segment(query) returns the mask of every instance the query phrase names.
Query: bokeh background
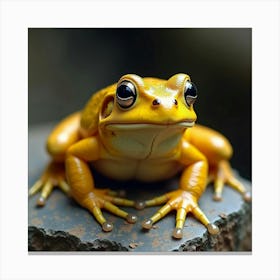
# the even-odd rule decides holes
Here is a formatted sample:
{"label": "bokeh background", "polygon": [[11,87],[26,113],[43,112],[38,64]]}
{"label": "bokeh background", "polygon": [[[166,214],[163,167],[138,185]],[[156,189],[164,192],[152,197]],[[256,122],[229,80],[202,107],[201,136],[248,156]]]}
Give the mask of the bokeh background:
{"label": "bokeh background", "polygon": [[182,72],[190,75],[192,80],[198,88],[199,97],[195,105],[195,109],[198,116],[198,122],[213,128],[223,133],[231,142],[234,148],[234,154],[231,162],[234,168],[238,170],[243,177],[251,180],[251,104],[252,30],[248,28],[148,28],[87,28],[83,29],[39,28],[30,28],[28,32],[28,115],[29,128],[48,122],[54,122],[83,107],[93,92],[117,81],[123,74],[134,73],[144,77],[149,76],[167,79],[174,74]]}

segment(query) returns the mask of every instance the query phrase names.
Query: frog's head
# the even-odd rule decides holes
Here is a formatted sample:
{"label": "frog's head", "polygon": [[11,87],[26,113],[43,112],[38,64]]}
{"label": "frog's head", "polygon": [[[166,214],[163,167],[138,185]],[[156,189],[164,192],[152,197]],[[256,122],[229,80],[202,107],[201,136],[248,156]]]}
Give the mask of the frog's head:
{"label": "frog's head", "polygon": [[144,156],[151,152],[155,148],[151,147],[157,145],[157,151],[160,153],[160,146],[163,152],[167,152],[175,147],[182,135],[185,129],[193,126],[196,120],[196,115],[193,108],[193,105],[197,97],[197,91],[196,87],[191,81],[189,76],[185,74],[176,74],[167,80],[163,80],[154,78],[142,78],[133,74],[127,74],[122,77],[117,84],[111,87],[104,99],[99,117],[99,131],[101,136],[108,145],[119,151],[133,153],[138,153]]}
{"label": "frog's head", "polygon": [[123,76],[107,95],[103,103],[99,124],[105,126],[138,124],[179,125],[185,127],[192,127],[196,119],[196,115],[193,109],[193,104],[197,97],[197,90],[194,84],[190,81],[190,77],[185,74],[178,74],[173,76],[168,80],[164,80],[153,78],[142,78],[133,74],[129,74]]}

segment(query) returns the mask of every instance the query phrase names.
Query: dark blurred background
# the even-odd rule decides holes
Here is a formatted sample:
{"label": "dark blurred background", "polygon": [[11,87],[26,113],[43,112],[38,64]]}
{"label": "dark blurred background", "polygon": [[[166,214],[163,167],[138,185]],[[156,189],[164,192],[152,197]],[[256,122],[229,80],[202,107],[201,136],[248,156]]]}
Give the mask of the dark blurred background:
{"label": "dark blurred background", "polygon": [[162,28],[158,29],[150,28],[145,29],[125,28],[90,28],[82,29],[30,28],[28,34],[28,78],[29,96],[28,100],[29,126],[59,120],[69,114],[82,108],[93,92],[117,81],[123,74],[134,73],[143,77],[150,76],[166,79],[175,74],[181,72],[189,74],[198,88],[199,98],[195,105],[195,109],[198,116],[198,122],[213,128],[223,133],[231,142],[234,148],[234,154],[231,162],[234,168],[238,170],[243,177],[251,179],[251,47],[251,28]]}

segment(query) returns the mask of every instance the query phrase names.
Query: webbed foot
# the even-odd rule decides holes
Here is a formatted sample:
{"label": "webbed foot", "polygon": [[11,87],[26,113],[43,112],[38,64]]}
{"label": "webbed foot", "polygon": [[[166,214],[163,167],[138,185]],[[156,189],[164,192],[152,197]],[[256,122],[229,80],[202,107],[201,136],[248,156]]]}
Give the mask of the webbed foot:
{"label": "webbed foot", "polygon": [[43,173],[39,180],[37,180],[34,184],[29,190],[29,196],[31,196],[35,194],[40,191],[41,191],[40,197],[37,201],[37,205],[40,206],[44,206],[54,187],[58,187],[67,194],[69,195],[70,193],[70,188],[66,181],[64,163],[62,163],[50,162],[49,164]]}
{"label": "webbed foot", "polygon": [[154,223],[155,223],[161,219],[171,211],[176,210],[177,211],[176,218],[176,225],[172,235],[174,239],[179,239],[183,237],[183,228],[185,223],[186,217],[188,213],[192,213],[202,224],[206,226],[210,234],[216,234],[220,231],[217,226],[211,223],[203,212],[199,207],[197,202],[197,198],[187,191],[180,189],[170,192],[164,195],[141,203],[141,206],[152,206],[159,205],[163,203],[167,203],[163,207],[158,210],[151,218],[146,220],[142,224],[143,229],[151,229]]}
{"label": "webbed foot", "polygon": [[115,215],[120,217],[124,219],[129,223],[135,223],[137,220],[137,216],[130,214],[115,205],[124,206],[134,206],[135,202],[131,200],[126,199],[122,197],[117,196],[119,193],[106,189],[95,189],[89,193],[84,196],[82,202],[80,199],[79,203],[90,211],[98,222],[102,227],[103,231],[108,232],[113,229],[113,224],[106,220],[102,213],[102,208],[110,212]]}
{"label": "webbed foot", "polygon": [[[91,192],[82,196],[82,198],[78,199],[78,202],[92,213],[98,222],[101,224],[103,231],[107,232],[113,230],[113,223],[107,222],[102,213],[101,209],[104,209],[120,217],[124,218],[127,222],[131,223],[135,223],[137,221],[137,217],[126,212],[117,207],[116,205],[127,206],[134,206],[136,202],[123,198],[124,194],[125,195],[123,191],[113,191],[109,189],[98,189],[94,188]],[[50,163],[45,170],[42,175],[29,190],[29,196],[33,195],[40,191],[40,196],[37,201],[37,205],[41,207],[45,205],[48,198],[51,194],[54,188],[54,187],[58,187],[68,195],[71,196],[71,190],[68,184],[66,179],[64,163],[50,162]]]}
{"label": "webbed foot", "polygon": [[243,185],[240,181],[236,179],[232,171],[232,169],[228,161],[224,160],[219,162],[219,163],[216,167],[211,169],[209,174],[208,183],[213,182],[214,184],[214,191],[213,200],[217,201],[221,201],[222,199],[222,192],[225,184],[231,187],[236,190],[240,193],[242,194],[243,198],[246,202],[250,202],[251,200],[251,193],[247,191]]}

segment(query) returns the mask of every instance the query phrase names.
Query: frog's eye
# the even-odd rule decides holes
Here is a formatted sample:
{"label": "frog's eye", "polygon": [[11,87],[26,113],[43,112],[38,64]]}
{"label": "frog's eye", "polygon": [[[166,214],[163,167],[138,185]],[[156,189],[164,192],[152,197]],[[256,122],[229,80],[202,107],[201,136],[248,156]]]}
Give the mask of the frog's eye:
{"label": "frog's eye", "polygon": [[186,102],[188,106],[191,106],[196,101],[197,97],[197,89],[193,82],[187,81],[185,85],[184,92],[184,97]]}
{"label": "frog's eye", "polygon": [[117,101],[117,102],[121,108],[128,108],[132,106],[136,100],[137,95],[135,86],[131,82],[124,80],[126,81],[122,81],[117,87],[116,93]]}

